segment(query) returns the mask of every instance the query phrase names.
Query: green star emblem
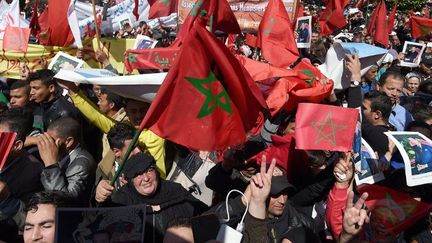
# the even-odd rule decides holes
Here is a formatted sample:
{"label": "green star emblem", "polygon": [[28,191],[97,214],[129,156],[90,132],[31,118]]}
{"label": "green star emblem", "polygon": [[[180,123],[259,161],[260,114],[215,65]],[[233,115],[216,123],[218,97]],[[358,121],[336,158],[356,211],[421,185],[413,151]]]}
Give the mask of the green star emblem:
{"label": "green star emblem", "polygon": [[265,35],[269,35],[270,34],[275,23],[275,21],[273,17],[271,17],[269,21],[269,25],[266,29],[265,27],[264,33]]}
{"label": "green star emblem", "polygon": [[190,13],[190,15],[195,16],[197,16],[197,10],[200,9],[204,1],[205,0],[200,0],[200,1],[193,5],[193,7]]}
{"label": "green star emblem", "polygon": [[136,57],[137,59],[137,54],[135,54],[129,53],[128,56],[128,60],[130,64],[134,63],[138,62],[137,61]]}
{"label": "green star emblem", "polygon": [[[211,70],[210,71],[208,77],[204,79],[200,79],[188,77],[184,78],[189,81],[192,85],[206,97],[205,101],[197,117],[202,118],[209,115],[218,107],[232,115],[233,111],[231,106],[230,99],[226,91],[215,76]],[[222,91],[215,95],[211,92],[216,90],[214,85],[212,89],[212,83],[216,83],[222,86]]]}
{"label": "green star emblem", "polygon": [[167,5],[171,3],[169,2],[172,0],[159,0],[159,3],[162,3]]}
{"label": "green star emblem", "polygon": [[304,73],[308,76],[312,78],[310,79],[304,80],[308,83],[311,84],[313,81],[314,79],[315,81],[316,77],[311,71],[312,70],[307,69],[305,70],[300,71]]}
{"label": "green star emblem", "polygon": [[392,227],[393,226],[406,219],[411,212],[416,208],[415,204],[410,203],[406,204],[402,204],[400,205],[398,204],[394,201],[389,193],[386,193],[386,199],[381,201],[384,201],[384,203],[381,203],[379,207],[376,207],[373,211],[380,215],[382,218],[391,220]]}
{"label": "green star emblem", "polygon": [[328,14],[326,17],[326,21],[328,21],[330,18],[333,12],[333,10],[331,7]]}
{"label": "green star emblem", "polygon": [[[314,144],[318,144],[324,140],[328,140],[334,147],[336,144],[336,133],[346,128],[346,126],[345,125],[335,124],[333,121],[332,117],[332,113],[330,110],[323,122],[311,122],[311,124],[314,128],[318,130],[318,134],[315,138]],[[323,131],[326,127],[330,127],[330,132],[327,132],[327,133]]]}
{"label": "green star emblem", "polygon": [[430,34],[432,30],[431,31],[431,27],[427,26],[419,26],[420,31],[422,35],[426,35]]}

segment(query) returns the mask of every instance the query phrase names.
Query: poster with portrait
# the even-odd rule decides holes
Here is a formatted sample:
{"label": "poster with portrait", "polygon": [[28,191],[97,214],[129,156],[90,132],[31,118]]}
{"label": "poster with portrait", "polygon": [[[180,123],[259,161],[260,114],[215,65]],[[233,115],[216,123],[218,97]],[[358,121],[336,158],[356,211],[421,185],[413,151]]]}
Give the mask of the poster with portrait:
{"label": "poster with portrait", "polygon": [[128,25],[133,28],[134,27],[132,23],[133,23],[131,19],[129,18],[131,17],[127,17],[127,18],[120,19],[118,22],[120,29],[123,29],[124,30],[127,25]]}
{"label": "poster with portrait", "polygon": [[50,63],[48,67],[48,69],[50,69],[55,73],[56,73],[60,70],[61,66],[61,65],[66,63],[70,64],[75,68],[80,68],[84,63],[84,61],[68,54],[64,52],[61,51],[57,53]]}
{"label": "poster with portrait", "polygon": [[411,67],[415,67],[419,66],[421,59],[422,54],[425,48],[425,44],[421,44],[419,43],[406,41],[404,44],[403,49],[404,57],[403,61],[401,61],[400,65],[402,66]]}
{"label": "poster with portrait", "polygon": [[310,16],[303,16],[305,17],[300,17],[297,19],[295,31],[294,32],[296,40],[297,46],[299,48],[310,48],[311,44],[312,28],[312,17]]}
{"label": "poster with portrait", "polygon": [[369,144],[362,138],[361,141],[360,157],[361,159],[355,163],[355,172],[356,170],[355,176],[356,184],[359,185],[364,183],[369,184],[373,184],[382,180],[385,179],[384,175],[378,168],[378,160],[375,153]]}
{"label": "poster with portrait", "polygon": [[151,38],[147,36],[143,35],[137,35],[134,45],[134,48],[132,49],[138,49],[142,50],[143,49],[147,49],[154,48],[158,42],[158,41]]}
{"label": "poster with portrait", "polygon": [[402,156],[405,167],[405,171],[407,183],[408,186],[415,186],[430,183],[432,182],[432,141],[428,138],[422,134],[417,132],[388,132],[384,134],[386,134],[395,144],[399,151]]}
{"label": "poster with portrait", "polygon": [[125,242],[132,243],[144,242],[146,207],[145,205],[136,205],[132,206],[103,208],[58,208],[56,214],[56,242],[69,243],[104,242]]}

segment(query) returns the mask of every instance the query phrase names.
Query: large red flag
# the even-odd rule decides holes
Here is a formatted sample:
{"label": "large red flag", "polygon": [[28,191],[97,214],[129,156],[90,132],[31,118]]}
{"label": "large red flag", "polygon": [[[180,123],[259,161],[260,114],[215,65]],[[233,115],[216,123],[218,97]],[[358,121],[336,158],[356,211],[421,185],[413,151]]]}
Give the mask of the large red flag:
{"label": "large red flag", "polygon": [[139,0],[134,0],[134,5],[133,14],[138,22],[139,19],[139,15],[138,11],[139,5]]}
{"label": "large red flag", "polygon": [[258,88],[248,73],[224,45],[214,35],[207,31],[200,20],[194,23],[188,36],[184,39],[182,47],[175,64],[170,70],[155,98],[140,127],[148,128],[160,136],[174,142],[193,149],[206,151],[221,150],[229,146],[243,143],[246,139],[246,134],[254,125],[261,109],[266,107],[265,102]]}
{"label": "large red flag", "polygon": [[350,108],[337,107],[335,106],[306,103],[302,103],[298,105],[296,117],[295,139],[296,141],[296,149],[311,150],[348,151],[352,151],[352,145],[358,114],[358,110]]}
{"label": "large red flag", "polygon": [[70,0],[65,0],[61,1],[57,0],[48,0],[48,6],[39,18],[39,22],[41,29],[41,31],[38,36],[39,39],[42,44],[50,46],[68,46],[74,43],[74,38],[67,18],[68,14],[68,9],[70,4]]}
{"label": "large red flag", "polygon": [[378,8],[378,10],[376,18],[374,31],[372,33],[372,37],[373,35],[375,41],[381,44],[387,48],[389,45],[389,36],[388,29],[387,14],[385,2],[386,1],[382,0],[380,5]]}
{"label": "large red flag", "polygon": [[284,5],[281,0],[270,0],[260,23],[257,40],[257,44],[261,49],[263,57],[273,65],[277,67],[287,68],[299,58],[299,54],[295,40],[293,31],[291,26],[291,22]]}
{"label": "large red flag", "polygon": [[335,29],[342,28],[348,23],[343,13],[345,7],[349,1],[331,0],[330,0],[326,7],[326,8],[319,17],[320,33],[323,37],[329,35],[333,33]]}
{"label": "large red flag", "polygon": [[30,29],[28,28],[14,27],[7,25],[9,26],[6,26],[5,32],[3,40],[3,50],[7,51],[10,50],[18,51],[23,52],[27,52],[28,43],[30,35]]}
{"label": "large red flag", "polygon": [[167,48],[157,48],[137,50],[127,50],[125,53],[125,58],[124,63],[126,70],[130,73],[135,69],[170,69],[174,63],[180,49],[181,48],[173,48],[169,47]]}
{"label": "large red flag", "polygon": [[16,135],[16,133],[6,132],[0,132],[0,172],[1,172],[3,168],[10,151],[11,151],[13,145],[15,141]]}
{"label": "large red flag", "polygon": [[361,193],[367,192],[369,195],[365,203],[368,209],[371,213],[370,222],[373,233],[372,238],[378,240],[384,239],[390,235],[396,236],[405,230],[411,227],[421,219],[426,217],[432,209],[432,204],[428,204],[415,200],[410,196],[398,191],[393,190],[389,188],[371,184],[364,184],[356,189]]}
{"label": "large red flag", "polygon": [[245,43],[250,46],[254,48],[258,47],[257,46],[257,37],[254,35],[247,33],[246,36]]}
{"label": "large red flag", "polygon": [[432,19],[425,18],[413,16],[411,18],[411,25],[412,37],[415,38],[419,38],[425,36],[426,36],[432,33]]}
{"label": "large red flag", "polygon": [[33,11],[30,22],[29,27],[31,29],[31,33],[34,37],[35,36],[40,32],[41,28],[39,24],[38,15],[38,1],[34,1],[33,10]]}
{"label": "large red flag", "polygon": [[173,13],[177,12],[177,8],[178,4],[176,0],[148,0],[148,1],[150,5],[149,16],[148,18],[151,19],[167,16],[168,16]]}
{"label": "large red flag", "polygon": [[388,34],[392,34],[390,33],[392,32],[394,27],[394,23],[396,12],[397,7],[398,3],[396,2],[388,18]]}

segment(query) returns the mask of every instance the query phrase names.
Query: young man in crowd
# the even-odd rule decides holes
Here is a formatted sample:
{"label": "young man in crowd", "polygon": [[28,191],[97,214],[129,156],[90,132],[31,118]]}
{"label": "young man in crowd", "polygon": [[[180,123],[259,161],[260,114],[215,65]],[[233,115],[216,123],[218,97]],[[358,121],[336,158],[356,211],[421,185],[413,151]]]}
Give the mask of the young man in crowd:
{"label": "young man in crowd", "polygon": [[10,104],[11,108],[23,108],[28,107],[30,100],[30,86],[28,82],[24,80],[18,80],[13,83],[10,87]]}

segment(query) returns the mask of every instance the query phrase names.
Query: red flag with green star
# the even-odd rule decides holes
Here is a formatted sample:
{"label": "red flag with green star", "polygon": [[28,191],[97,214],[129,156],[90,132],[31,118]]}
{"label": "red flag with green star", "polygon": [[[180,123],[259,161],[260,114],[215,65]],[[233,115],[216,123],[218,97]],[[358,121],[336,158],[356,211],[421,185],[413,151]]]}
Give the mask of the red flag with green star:
{"label": "red flag with green star", "polygon": [[295,131],[296,149],[309,150],[319,150],[340,151],[344,152],[352,150],[352,145],[358,114],[358,110],[350,108],[346,108],[333,106],[308,103],[299,103],[296,115],[296,126]]}
{"label": "red flag with green star", "polygon": [[411,19],[411,25],[412,37],[415,38],[419,38],[425,36],[426,36],[432,33],[432,19],[420,17],[412,16]]}
{"label": "red flag with green star", "polygon": [[177,5],[178,7],[177,1],[173,0],[148,0],[148,1],[150,5],[149,16],[148,18],[151,19],[167,16],[168,16],[173,13],[177,12]]}
{"label": "red flag with green star", "polygon": [[257,46],[261,48],[262,56],[274,66],[283,68],[287,68],[299,58],[299,54],[293,32],[290,19],[286,11],[285,6],[281,0],[270,0],[265,11],[259,26],[257,41]]}
{"label": "red flag with green star", "polygon": [[386,238],[390,235],[396,236],[416,223],[421,219],[426,217],[432,209],[432,204],[427,204],[416,200],[402,192],[396,191],[389,188],[372,184],[364,184],[356,189],[361,193],[367,192],[369,196],[365,202],[368,209],[371,213],[370,222],[373,233],[372,238],[378,240]]}
{"label": "red flag with green star", "polygon": [[192,149],[209,151],[225,149],[229,146],[243,143],[246,139],[246,134],[254,125],[261,109],[266,108],[265,102],[258,88],[248,73],[224,45],[215,36],[205,29],[201,20],[200,18],[193,25],[189,34],[183,41],[182,48],[177,58],[176,62],[167,75],[140,127],[148,128],[162,137]]}
{"label": "red flag with green star", "polygon": [[344,27],[347,23],[347,21],[343,13],[344,11],[345,6],[347,5],[349,1],[331,0],[330,0],[325,9],[320,16],[319,19],[320,32],[321,36],[325,36],[329,35],[333,33],[335,29],[339,29]]}

